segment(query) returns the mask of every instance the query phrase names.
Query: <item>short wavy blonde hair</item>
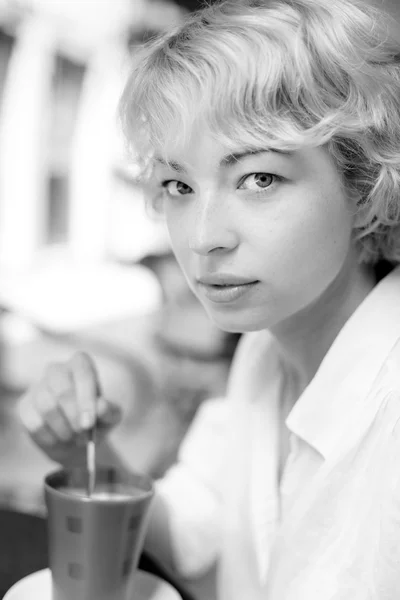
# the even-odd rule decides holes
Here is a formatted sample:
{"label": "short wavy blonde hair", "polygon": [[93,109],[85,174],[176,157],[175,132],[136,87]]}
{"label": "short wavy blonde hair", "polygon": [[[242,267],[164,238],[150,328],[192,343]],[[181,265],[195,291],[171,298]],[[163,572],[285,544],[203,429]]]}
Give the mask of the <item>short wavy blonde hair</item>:
{"label": "short wavy blonde hair", "polygon": [[141,166],[142,180],[150,181],[155,153],[164,157],[185,142],[196,123],[205,123],[214,136],[232,150],[245,146],[294,150],[307,146],[325,145],[335,160],[347,191],[357,201],[358,211],[354,233],[360,249],[360,261],[371,263],[384,259],[396,263],[400,262],[400,42],[387,15],[359,0],[225,0],[189,15],[185,22],[174,29],[151,39],[135,52],[131,73],[120,101],[119,113],[123,130],[132,150],[135,162]]}

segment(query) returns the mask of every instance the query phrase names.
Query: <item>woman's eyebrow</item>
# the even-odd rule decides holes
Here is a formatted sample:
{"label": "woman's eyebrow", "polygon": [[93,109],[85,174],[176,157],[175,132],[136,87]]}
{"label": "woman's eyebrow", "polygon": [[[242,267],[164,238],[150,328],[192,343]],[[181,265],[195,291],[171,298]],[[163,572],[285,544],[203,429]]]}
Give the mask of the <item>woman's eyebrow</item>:
{"label": "woman's eyebrow", "polygon": [[244,149],[246,150],[231,153],[222,158],[219,164],[220,167],[229,167],[249,156],[252,156],[267,153],[275,153],[289,156],[293,155],[293,152],[289,151],[271,148],[260,148],[250,149]]}
{"label": "woman's eyebrow", "polygon": [[179,173],[183,173],[187,170],[177,162],[175,161],[167,161],[167,160],[163,158],[158,156],[154,156],[154,160],[155,162],[167,167]]}
{"label": "woman's eyebrow", "polygon": [[[254,149],[249,148],[241,151],[230,153],[222,158],[219,163],[219,168],[225,168],[230,167],[251,155],[252,156],[267,153],[275,153],[291,157],[293,155],[293,151],[270,148],[258,148]],[[185,167],[175,161],[168,161],[158,155],[154,157],[155,162],[159,163],[170,168],[179,173],[185,173],[186,171]]]}

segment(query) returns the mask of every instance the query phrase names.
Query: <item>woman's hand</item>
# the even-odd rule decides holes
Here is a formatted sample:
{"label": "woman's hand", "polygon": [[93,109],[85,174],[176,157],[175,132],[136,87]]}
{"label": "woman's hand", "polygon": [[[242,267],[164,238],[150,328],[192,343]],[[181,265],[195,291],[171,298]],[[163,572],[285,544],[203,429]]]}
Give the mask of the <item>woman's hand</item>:
{"label": "woman's hand", "polygon": [[96,423],[96,440],[98,441],[120,421],[122,414],[119,406],[106,400],[101,394],[96,366],[90,356],[82,352],[76,352],[68,362],[50,364],[39,382],[25,393],[19,401],[18,410],[22,423],[34,441],[47,455],[52,460],[66,466],[84,464],[85,456],[84,447],[88,429]]}

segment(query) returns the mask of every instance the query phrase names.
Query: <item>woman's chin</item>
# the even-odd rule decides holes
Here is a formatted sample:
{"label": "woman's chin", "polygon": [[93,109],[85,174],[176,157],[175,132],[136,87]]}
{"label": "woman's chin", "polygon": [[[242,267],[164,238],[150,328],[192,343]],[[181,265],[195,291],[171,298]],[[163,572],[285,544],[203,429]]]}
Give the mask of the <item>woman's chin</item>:
{"label": "woman's chin", "polygon": [[247,333],[267,329],[271,324],[271,320],[266,318],[264,314],[262,318],[254,314],[229,314],[213,310],[206,306],[207,313],[211,320],[220,329],[229,333]]}

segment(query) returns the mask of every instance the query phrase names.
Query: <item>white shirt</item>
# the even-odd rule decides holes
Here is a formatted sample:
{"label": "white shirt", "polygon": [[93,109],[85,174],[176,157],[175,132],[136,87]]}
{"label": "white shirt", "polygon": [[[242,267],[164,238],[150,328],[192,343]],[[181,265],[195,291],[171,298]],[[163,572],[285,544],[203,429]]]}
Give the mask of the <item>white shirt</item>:
{"label": "white shirt", "polygon": [[399,266],[377,285],[344,326],[323,360],[314,378],[297,401],[286,420],[290,435],[290,451],[282,477],[278,484],[279,450],[279,404],[294,393],[290,371],[282,363],[272,336],[266,331],[248,334],[242,338],[233,363],[226,399],[206,402],[200,410],[182,445],[178,462],[156,486],[168,503],[176,562],[181,573],[188,577],[199,575],[219,559],[218,599],[226,600],[400,600],[400,270]]}

